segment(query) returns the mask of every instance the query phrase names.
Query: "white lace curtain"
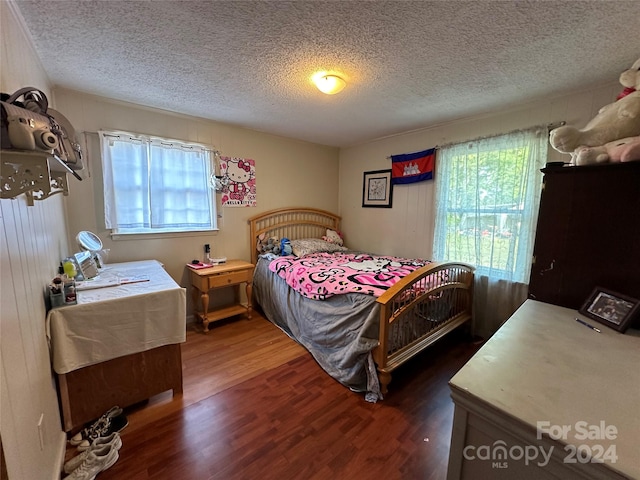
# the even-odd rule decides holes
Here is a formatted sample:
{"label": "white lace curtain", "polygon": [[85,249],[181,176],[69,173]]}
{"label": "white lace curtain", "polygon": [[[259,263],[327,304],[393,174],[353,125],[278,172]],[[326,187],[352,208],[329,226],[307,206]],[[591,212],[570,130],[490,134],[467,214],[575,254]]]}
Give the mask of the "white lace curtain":
{"label": "white lace curtain", "polygon": [[438,260],[468,262],[476,267],[474,326],[476,333],[488,337],[511,315],[526,298],[531,265],[542,180],[540,169],[544,166],[547,156],[547,133],[545,128],[535,128],[443,147],[438,152],[436,170],[436,220],[434,244],[434,258]]}

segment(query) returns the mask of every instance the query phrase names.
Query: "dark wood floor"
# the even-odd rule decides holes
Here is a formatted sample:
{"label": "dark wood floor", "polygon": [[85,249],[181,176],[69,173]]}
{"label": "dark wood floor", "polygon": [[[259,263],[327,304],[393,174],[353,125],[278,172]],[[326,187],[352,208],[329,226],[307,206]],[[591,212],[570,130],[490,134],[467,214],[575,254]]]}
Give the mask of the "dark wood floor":
{"label": "dark wood floor", "polygon": [[[189,330],[183,349],[184,394],[173,398],[169,392],[156,396],[148,402],[126,410],[130,424],[122,433],[123,444],[118,462],[98,476],[100,480],[188,479],[192,480],[221,479],[445,479],[453,412],[447,382],[479,348],[462,332],[452,333],[395,372],[386,399],[375,404],[367,403],[361,394],[351,392],[324,373],[308,353],[258,314],[253,319],[214,324],[208,335]],[[67,459],[76,453],[68,451]]]}

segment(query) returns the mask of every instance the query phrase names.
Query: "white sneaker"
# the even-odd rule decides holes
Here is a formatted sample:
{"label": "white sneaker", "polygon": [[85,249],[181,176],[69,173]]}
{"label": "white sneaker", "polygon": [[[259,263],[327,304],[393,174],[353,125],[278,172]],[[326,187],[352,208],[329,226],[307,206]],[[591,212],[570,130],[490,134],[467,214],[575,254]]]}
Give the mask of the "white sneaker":
{"label": "white sneaker", "polygon": [[119,457],[118,449],[114,448],[112,443],[108,445],[104,445],[96,449],[90,449],[86,457],[83,461],[69,476],[65,477],[65,480],[94,480],[98,474],[115,464]]}
{"label": "white sneaker", "polygon": [[93,441],[89,448],[84,451],[80,454],[74,457],[64,464],[63,469],[65,473],[70,474],[83,463],[91,451],[96,450],[105,445],[111,445],[113,449],[120,450],[122,443],[119,433],[115,432],[107,437],[99,437],[93,440]]}

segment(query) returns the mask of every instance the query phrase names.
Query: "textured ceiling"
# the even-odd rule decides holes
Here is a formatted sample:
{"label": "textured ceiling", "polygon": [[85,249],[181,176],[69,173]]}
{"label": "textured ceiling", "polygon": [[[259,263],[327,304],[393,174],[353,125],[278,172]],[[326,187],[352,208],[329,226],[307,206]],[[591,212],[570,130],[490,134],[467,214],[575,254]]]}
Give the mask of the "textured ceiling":
{"label": "textured ceiling", "polygon": [[[552,1],[230,1],[17,1],[43,65],[54,85],[111,98],[164,109],[293,138],[333,146],[347,146],[456,119],[517,106],[529,102],[613,81],[640,56],[640,1]],[[311,83],[310,76],[319,69],[340,73],[349,83],[344,91],[334,96],[323,95]]]}

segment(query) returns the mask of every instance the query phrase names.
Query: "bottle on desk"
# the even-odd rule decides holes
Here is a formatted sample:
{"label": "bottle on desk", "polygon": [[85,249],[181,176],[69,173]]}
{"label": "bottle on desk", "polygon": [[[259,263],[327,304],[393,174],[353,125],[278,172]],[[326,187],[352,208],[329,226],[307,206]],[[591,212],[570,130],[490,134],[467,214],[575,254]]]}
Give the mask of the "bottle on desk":
{"label": "bottle on desk", "polygon": [[64,282],[64,301],[65,305],[71,305],[77,303],[77,295],[75,283],[75,280],[72,279]]}
{"label": "bottle on desk", "polygon": [[55,308],[61,306],[65,304],[64,288],[63,281],[60,277],[55,277],[49,287],[49,293],[51,308]]}
{"label": "bottle on desk", "polygon": [[64,273],[63,293],[64,305],[71,305],[77,303],[77,295],[75,279],[78,274],[75,261],[71,258],[67,258],[63,260],[62,265]]}

